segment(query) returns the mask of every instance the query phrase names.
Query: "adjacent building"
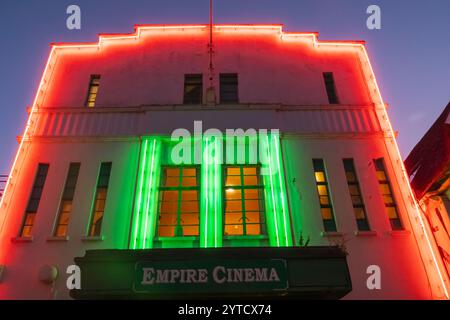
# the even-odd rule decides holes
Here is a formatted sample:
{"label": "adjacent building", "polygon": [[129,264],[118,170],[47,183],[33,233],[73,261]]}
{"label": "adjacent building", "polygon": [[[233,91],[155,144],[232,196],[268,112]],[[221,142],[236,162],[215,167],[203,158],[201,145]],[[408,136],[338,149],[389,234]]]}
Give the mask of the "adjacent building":
{"label": "adjacent building", "polygon": [[[283,31],[281,25],[138,25],[133,34],[100,35],[98,43],[53,44],[0,205],[0,299],[134,298],[236,296],[306,297],[357,299],[449,299],[448,277],[433,235],[412,193],[383,100],[363,41],[319,41],[317,33],[292,33]],[[76,287],[76,269],[74,263],[81,268],[81,287]],[[182,140],[189,148],[179,148]]]}
{"label": "adjacent building", "polygon": [[450,273],[450,102],[436,121],[420,141],[413,149],[405,161],[405,165],[410,175],[410,179],[411,185],[419,202],[420,208],[427,220],[431,228],[432,233],[439,249],[440,254],[447,271],[448,276]]}

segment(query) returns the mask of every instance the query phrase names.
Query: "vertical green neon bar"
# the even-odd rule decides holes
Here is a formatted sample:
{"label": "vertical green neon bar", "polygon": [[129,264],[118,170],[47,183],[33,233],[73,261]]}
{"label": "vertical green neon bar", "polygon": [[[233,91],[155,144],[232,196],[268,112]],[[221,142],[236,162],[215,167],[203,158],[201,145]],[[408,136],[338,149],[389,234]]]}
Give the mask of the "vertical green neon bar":
{"label": "vertical green neon bar", "polygon": [[131,249],[143,249],[152,247],[155,231],[158,197],[158,188],[159,184],[161,167],[160,163],[161,159],[161,151],[162,143],[160,138],[156,137],[145,137],[142,142],[142,149],[138,177],[137,189],[135,201],[135,211],[133,216],[132,235],[130,245]]}
{"label": "vertical green neon bar", "polygon": [[264,171],[263,175],[267,225],[269,237],[269,242],[271,246],[292,246],[292,241],[290,223],[287,201],[284,172],[281,154],[280,141],[279,134],[273,133],[269,135],[260,135],[260,145],[263,149],[265,156],[265,160],[263,164]]}
{"label": "vertical green neon bar", "polygon": [[200,239],[200,246],[205,248],[210,247],[222,247],[222,185],[221,160],[222,154],[221,150],[222,146],[222,142],[215,137],[204,136],[202,143],[202,155],[201,178],[201,196]]}

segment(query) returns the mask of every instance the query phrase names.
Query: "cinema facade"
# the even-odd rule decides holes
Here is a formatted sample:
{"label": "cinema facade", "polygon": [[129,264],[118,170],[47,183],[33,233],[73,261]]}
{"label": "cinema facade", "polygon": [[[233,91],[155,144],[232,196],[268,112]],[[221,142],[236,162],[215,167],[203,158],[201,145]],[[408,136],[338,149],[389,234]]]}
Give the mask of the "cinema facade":
{"label": "cinema facade", "polygon": [[[432,236],[412,194],[386,110],[363,41],[319,41],[317,33],[292,33],[283,31],[280,25],[179,25],[137,26],[133,34],[101,35],[98,43],[53,44],[19,147],[0,205],[0,299],[137,299],[250,297],[341,299],[448,299],[449,278]],[[80,269],[80,287],[70,287],[74,264]],[[228,129],[242,134],[226,135]],[[180,140],[189,147],[180,149]]]}

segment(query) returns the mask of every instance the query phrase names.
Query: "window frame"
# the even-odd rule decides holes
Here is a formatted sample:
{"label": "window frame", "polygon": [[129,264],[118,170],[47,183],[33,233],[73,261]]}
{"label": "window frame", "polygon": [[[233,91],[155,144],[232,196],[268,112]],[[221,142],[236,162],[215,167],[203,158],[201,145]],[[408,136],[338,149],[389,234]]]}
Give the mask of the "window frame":
{"label": "window frame", "polygon": [[[156,233],[156,237],[160,239],[187,238],[200,238],[200,226],[201,208],[200,204],[201,192],[201,165],[163,165],[161,168],[161,175],[160,184],[158,188],[158,203],[157,210]],[[183,226],[181,217],[182,213],[181,210],[182,196],[182,191],[197,191],[198,219],[198,225],[188,225],[186,226],[198,226],[198,235],[183,235]],[[165,227],[174,227],[174,236],[160,236],[159,232],[161,216],[161,207],[163,192],[165,191],[177,191],[177,220],[175,225],[161,225]],[[179,169],[179,185],[175,187],[168,187],[164,185],[165,169]],[[182,186],[183,176],[183,169],[196,169],[196,186]]]}
{"label": "window frame", "polygon": [[[108,197],[109,187],[111,177],[112,169],[112,162],[110,161],[100,162],[100,165],[97,176],[97,180],[93,199],[92,203],[91,212],[89,223],[87,231],[87,237],[90,238],[101,237],[101,232],[103,225],[103,220],[105,216],[106,206]],[[96,205],[98,200],[104,200],[104,207],[102,211],[101,221],[99,234],[93,234],[96,228],[97,223],[94,223],[94,221],[96,210]],[[109,165],[109,170],[108,179],[105,187],[100,185],[102,175],[102,169],[103,165]],[[99,189],[105,189],[105,198],[103,199],[98,198],[99,193]]]}
{"label": "window frame", "polygon": [[[406,229],[400,215],[396,197],[393,190],[391,182],[389,173],[386,167],[385,159],[382,157],[380,158],[373,159],[375,173],[379,188],[379,192],[381,196],[382,200],[390,226],[393,231],[401,231]],[[382,165],[382,170],[385,176],[385,180],[380,180],[378,176],[378,166],[377,168],[378,163]],[[396,218],[392,220],[389,216],[388,208],[395,208]],[[386,194],[382,193],[381,186],[384,185],[388,187],[390,193]],[[386,203],[385,198],[386,195],[389,195],[392,199],[392,203]]]}
{"label": "window frame", "polygon": [[[203,97],[204,93],[202,92],[204,91],[203,74],[201,73],[195,73],[197,74],[192,73],[194,74],[184,74],[183,96],[183,104],[186,105],[199,105],[203,104]],[[187,99],[188,95],[186,89],[188,85],[199,85],[196,83],[188,83],[189,78],[191,81],[197,77],[200,81],[200,90],[199,97],[195,97],[199,99],[200,100],[192,101],[195,99]]]}
{"label": "window frame", "polygon": [[[254,237],[267,236],[266,210],[264,192],[264,182],[261,173],[261,164],[230,164],[228,165],[223,165],[222,175],[223,187],[222,185],[223,193],[222,191],[223,205],[223,221],[222,225],[223,231],[223,236],[229,238],[237,238],[242,237],[249,238]],[[242,234],[238,235],[230,235],[225,233],[226,227],[227,226],[237,225],[235,223],[231,224],[226,224],[226,208],[227,202],[226,191],[228,188],[235,189],[239,189],[241,193],[241,200],[240,198],[242,213],[241,221],[242,229]],[[258,200],[259,204],[259,223],[246,223],[245,194],[245,190],[258,190],[258,194],[262,197],[257,199],[249,199],[252,200]],[[256,167],[256,176],[258,180],[258,185],[244,186],[244,167]],[[239,176],[241,185],[237,186],[226,186],[227,172],[228,168],[239,168],[240,172]],[[260,234],[247,234],[247,224],[252,225],[260,225]]]}
{"label": "window frame", "polygon": [[[220,103],[223,104],[239,104],[239,80],[238,73],[221,73],[219,76],[219,83],[220,99]],[[228,95],[226,94],[225,93],[225,86],[232,87],[232,84],[235,89],[235,99],[229,99],[225,100],[224,97]],[[225,80],[229,80],[233,78],[234,81],[234,77],[235,79],[235,83],[233,82],[225,83],[224,84]]]}
{"label": "window frame", "polygon": [[323,79],[328,99],[328,103],[331,105],[339,105],[340,101],[338,93],[335,79],[334,74],[333,72],[323,72]]}
{"label": "window frame", "polygon": [[[68,237],[68,228],[72,214],[73,206],[73,201],[78,182],[79,175],[81,167],[81,162],[73,162],[69,164],[69,165],[63,190],[60,198],[60,202],[58,208],[52,232],[52,237]],[[65,224],[60,223],[62,216],[63,212],[63,208],[66,201],[70,201],[71,208],[69,214],[69,221]],[[75,181],[73,187],[73,191],[70,199],[65,199],[66,189],[71,188],[69,185],[69,179],[73,178],[74,177]],[[64,235],[57,235],[58,229],[61,225],[66,225],[66,231]],[[78,166],[76,173],[76,175],[72,176],[71,171],[72,166]]]}
{"label": "window frame", "polygon": [[[89,85],[87,95],[85,102],[85,107],[92,108],[94,108],[96,104],[98,96],[100,85],[101,75],[97,74],[92,74],[90,77]],[[91,90],[95,87],[97,87],[97,92],[95,92],[95,99],[92,101],[91,102],[90,96],[94,94]],[[96,81],[99,83],[94,83]]]}
{"label": "window frame", "polygon": [[[31,233],[33,228],[35,224],[36,217],[39,210],[40,204],[47,179],[50,167],[50,163],[38,163],[38,164],[28,200],[27,203],[19,231],[19,238],[30,238],[32,237]],[[36,210],[30,210],[31,201],[37,199],[33,196],[36,188],[41,188],[37,202]],[[38,179],[43,177],[42,186],[37,186]],[[26,227],[30,227],[30,232],[26,235],[24,235],[24,231]],[[27,224],[27,220],[30,215],[33,216],[31,224]],[[41,168],[46,168],[45,174],[41,174]]]}
{"label": "window frame", "polygon": [[[316,187],[316,191],[318,198],[320,209],[320,213],[325,233],[326,232],[337,232],[337,224],[333,201],[330,190],[328,173],[327,170],[324,159],[316,158],[312,159],[313,168],[314,180]],[[328,204],[322,204],[321,197],[323,197],[319,192],[319,186],[324,186],[326,190],[328,199]],[[322,209],[330,209],[332,219],[324,219]],[[316,173],[323,172],[324,177],[324,181],[317,181]],[[316,164],[315,166],[316,161],[320,161],[323,168],[323,171],[316,170]],[[328,224],[329,220],[332,224],[330,225]]]}
{"label": "window frame", "polygon": [[[357,208],[362,209],[364,215],[364,219],[358,219],[354,210],[356,223],[357,225],[358,231],[371,231],[371,229],[368,217],[364,199],[359,181],[359,178],[356,169],[355,163],[353,158],[343,158],[343,164],[344,172],[345,174],[352,206],[353,209]],[[360,199],[361,204],[354,204],[353,199],[354,195],[351,194],[350,186],[354,186],[358,192],[358,196]],[[350,181],[346,173],[350,172],[354,174],[354,181]],[[348,171],[346,166],[346,161],[349,161],[352,167],[352,171]]]}

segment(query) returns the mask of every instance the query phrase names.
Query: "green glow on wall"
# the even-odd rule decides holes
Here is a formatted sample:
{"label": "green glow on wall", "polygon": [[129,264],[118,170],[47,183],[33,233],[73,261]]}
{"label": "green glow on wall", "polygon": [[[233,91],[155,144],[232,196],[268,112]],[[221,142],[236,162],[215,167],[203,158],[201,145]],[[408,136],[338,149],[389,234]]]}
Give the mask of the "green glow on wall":
{"label": "green glow on wall", "polygon": [[290,222],[287,203],[287,197],[282,159],[281,154],[280,139],[279,134],[272,134],[264,136],[260,136],[260,146],[263,150],[265,161],[262,161],[262,173],[263,177],[266,211],[266,219],[269,238],[269,242],[271,246],[292,246],[292,238],[290,226]]}
{"label": "green glow on wall", "polygon": [[222,225],[222,167],[221,163],[222,155],[222,140],[214,137],[204,136],[202,143],[201,190],[200,225],[200,246],[205,248],[210,247],[222,247],[222,236],[223,232]]}
{"label": "green glow on wall", "polygon": [[132,230],[132,234],[130,243],[130,247],[134,249],[140,249],[151,248],[153,245],[153,240],[155,232],[155,228],[158,200],[158,189],[160,178],[161,166],[160,162],[161,158],[161,146],[162,142],[160,138],[156,137],[143,137],[137,184],[135,204],[135,210],[133,218]]}
{"label": "green glow on wall", "polygon": [[[158,207],[158,192],[162,165],[173,165],[170,155],[174,144],[169,138],[159,137],[143,137],[141,145],[141,151],[137,178],[134,210],[130,242],[130,249],[144,249],[154,247]],[[279,134],[261,134],[257,137],[250,137],[248,142],[255,143],[259,140],[261,171],[264,187],[266,223],[270,246],[292,246],[292,239],[287,201],[287,197]],[[199,243],[200,247],[223,247],[223,191],[222,178],[223,140],[213,136],[204,136],[201,141],[201,175]],[[245,157],[245,163],[249,163],[249,157]]]}

